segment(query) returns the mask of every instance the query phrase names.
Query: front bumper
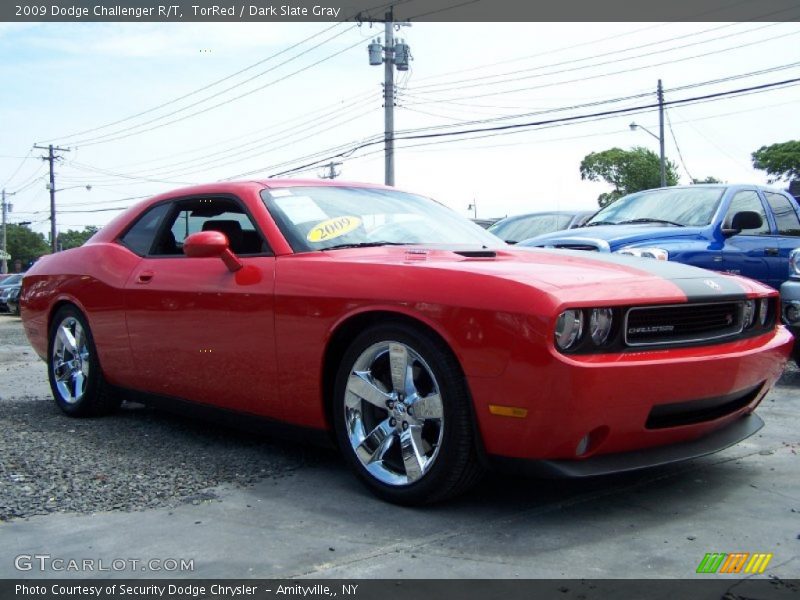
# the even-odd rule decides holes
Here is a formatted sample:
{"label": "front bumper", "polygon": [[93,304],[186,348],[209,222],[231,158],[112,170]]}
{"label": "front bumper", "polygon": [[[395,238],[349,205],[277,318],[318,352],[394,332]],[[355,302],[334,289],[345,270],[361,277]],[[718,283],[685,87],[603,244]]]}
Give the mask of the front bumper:
{"label": "front bumper", "polygon": [[506,472],[521,473],[545,477],[563,477],[576,478],[605,475],[632,471],[671,464],[704,456],[717,452],[734,445],[753,435],[763,427],[764,423],[760,417],[752,413],[743,417],[729,425],[706,436],[692,441],[651,448],[644,450],[596,456],[585,460],[533,460],[511,459],[500,457],[492,457],[492,461],[498,469]]}
{"label": "front bumper", "polygon": [[796,279],[790,279],[781,284],[780,293],[782,309],[781,313],[783,322],[796,337],[800,337],[800,280]]}
{"label": "front bumper", "polygon": [[[533,355],[531,347],[512,350],[512,359],[502,376],[495,378],[468,378],[481,437],[486,455],[528,460],[582,463],[602,457],[634,453],[642,456],[631,469],[662,463],[667,454],[681,460],[726,447],[715,435],[733,426],[730,445],[752,433],[743,434],[735,424],[751,414],[780,377],[794,341],[786,327],[779,326],[764,335],[716,345],[587,356]],[[597,464],[611,467],[582,467],[590,472],[616,471],[618,459],[605,459]],[[491,410],[498,405],[523,409],[514,419]],[[675,446],[664,455],[657,450]],[[683,451],[676,448],[696,442]]]}

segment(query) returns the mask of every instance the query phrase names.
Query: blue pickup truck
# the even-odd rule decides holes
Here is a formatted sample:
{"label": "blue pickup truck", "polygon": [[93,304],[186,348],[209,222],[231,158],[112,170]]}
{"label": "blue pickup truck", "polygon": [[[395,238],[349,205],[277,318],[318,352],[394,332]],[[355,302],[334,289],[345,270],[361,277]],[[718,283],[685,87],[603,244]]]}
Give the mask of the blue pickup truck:
{"label": "blue pickup truck", "polygon": [[800,209],[795,199],[785,191],[752,185],[710,185],[679,186],[643,191],[628,195],[605,207],[591,217],[583,227],[543,235],[520,242],[520,246],[578,249],[634,255],[659,260],[669,260],[714,270],[738,274],[758,280],[778,289],[789,277],[789,256],[793,249],[800,247]]}

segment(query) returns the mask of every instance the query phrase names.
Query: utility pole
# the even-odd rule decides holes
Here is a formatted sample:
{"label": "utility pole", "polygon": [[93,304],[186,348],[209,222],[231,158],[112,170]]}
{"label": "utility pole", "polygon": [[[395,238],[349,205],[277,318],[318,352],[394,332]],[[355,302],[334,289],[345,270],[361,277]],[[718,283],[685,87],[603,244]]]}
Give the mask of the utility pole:
{"label": "utility pole", "polygon": [[[408,45],[402,40],[395,41],[393,33],[395,25],[393,15],[393,6],[385,13],[384,24],[385,45],[381,45],[380,38],[376,38],[368,47],[370,64],[374,66],[384,64],[384,109],[385,131],[384,137],[385,153],[385,185],[394,186],[394,107],[395,103],[394,68],[396,67],[398,71],[407,71],[410,58],[410,50]],[[399,25],[409,25],[407,22]]]}
{"label": "utility pole", "polygon": [[664,98],[662,80],[658,79],[657,94],[659,109],[659,123],[660,165],[660,169],[661,187],[667,187],[666,176],[665,142],[664,119]]}
{"label": "utility pole", "polygon": [[8,258],[7,247],[7,213],[11,211],[11,205],[6,201],[6,197],[15,194],[10,192],[8,194],[4,188],[2,191],[2,259],[0,263],[0,273],[4,274],[8,273],[8,266],[7,262]]}
{"label": "utility pole", "polygon": [[333,180],[341,174],[341,171],[338,171],[334,168],[343,164],[340,162],[335,162],[331,161],[326,167],[328,168],[328,173],[323,173],[318,176],[322,179],[328,179]]}
{"label": "utility pole", "polygon": [[51,144],[47,147],[36,145],[33,147],[37,149],[48,150],[48,156],[41,159],[49,161],[49,173],[50,177],[49,182],[50,197],[51,245],[51,250],[54,255],[58,251],[56,227],[55,183],[54,174],[54,162],[56,158],[54,152],[70,152],[69,148],[65,148],[55,147]]}

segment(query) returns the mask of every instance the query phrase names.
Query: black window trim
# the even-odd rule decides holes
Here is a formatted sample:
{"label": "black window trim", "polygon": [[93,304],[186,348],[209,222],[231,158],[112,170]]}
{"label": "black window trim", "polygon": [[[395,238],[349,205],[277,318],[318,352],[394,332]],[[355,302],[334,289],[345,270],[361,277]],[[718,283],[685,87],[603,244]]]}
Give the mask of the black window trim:
{"label": "black window trim", "polygon": [[[213,193],[209,194],[194,194],[183,196],[178,196],[161,200],[149,206],[121,232],[115,241],[141,258],[156,259],[179,258],[186,258],[186,254],[163,255],[153,254],[153,247],[163,234],[167,223],[174,221],[175,213],[180,210],[179,203],[207,198],[231,200],[239,206],[252,223],[256,232],[267,248],[266,252],[242,254],[236,254],[244,258],[259,257],[274,257],[275,255],[269,243],[268,239],[264,234],[257,221],[241,198],[233,194],[227,193]],[[143,255],[136,252],[123,242],[123,238],[149,211],[164,204],[172,204],[171,208],[162,217],[147,253]]]}

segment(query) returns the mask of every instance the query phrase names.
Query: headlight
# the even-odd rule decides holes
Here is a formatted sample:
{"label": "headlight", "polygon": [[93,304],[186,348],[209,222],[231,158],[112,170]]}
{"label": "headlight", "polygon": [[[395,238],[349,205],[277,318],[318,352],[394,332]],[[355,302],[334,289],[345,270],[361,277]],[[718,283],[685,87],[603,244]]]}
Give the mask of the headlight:
{"label": "headlight", "polygon": [[591,338],[595,345],[600,346],[606,342],[611,331],[613,319],[613,311],[609,308],[600,308],[591,310],[589,322],[589,327]]}
{"label": "headlight", "polygon": [[670,260],[668,251],[660,248],[650,247],[625,247],[614,252],[617,254],[627,255],[645,258],[649,258],[664,261]]}
{"label": "headlight", "polygon": [[583,332],[583,312],[580,310],[571,309],[563,311],[558,317],[555,328],[555,338],[558,348],[562,350],[567,350],[575,346],[580,339]]}
{"label": "headlight", "polygon": [[767,321],[768,313],[769,300],[766,298],[761,298],[758,303],[758,321],[760,326],[763,327],[765,326]]}
{"label": "headlight", "polygon": [[756,303],[754,299],[744,301],[743,312],[743,319],[744,327],[748,328],[752,326],[754,321],[756,310]]}
{"label": "headlight", "polygon": [[796,276],[800,277],[800,248],[796,248],[790,252],[789,257],[789,276]]}

